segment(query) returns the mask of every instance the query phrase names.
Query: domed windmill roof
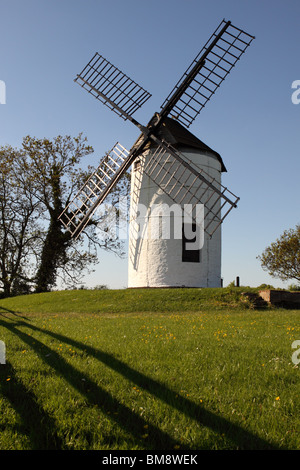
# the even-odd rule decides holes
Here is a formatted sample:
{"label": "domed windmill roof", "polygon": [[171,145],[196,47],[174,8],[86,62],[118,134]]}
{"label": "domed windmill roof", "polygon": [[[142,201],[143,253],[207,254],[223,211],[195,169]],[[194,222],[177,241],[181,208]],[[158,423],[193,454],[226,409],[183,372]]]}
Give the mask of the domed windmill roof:
{"label": "domed windmill roof", "polygon": [[208,151],[215,155],[221,164],[221,172],[227,172],[226,168],[220,155],[220,154],[215,151],[199,139],[178,122],[174,119],[167,117],[164,121],[158,133],[158,135],[160,138],[165,140],[173,146],[178,148],[182,146],[186,146],[198,149],[204,151]]}

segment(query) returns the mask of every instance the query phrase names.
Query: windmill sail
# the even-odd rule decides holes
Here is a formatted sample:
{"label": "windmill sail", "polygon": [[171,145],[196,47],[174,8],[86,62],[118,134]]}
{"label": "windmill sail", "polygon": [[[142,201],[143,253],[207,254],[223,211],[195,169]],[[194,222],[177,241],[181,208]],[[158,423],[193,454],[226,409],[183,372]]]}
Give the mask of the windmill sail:
{"label": "windmill sail", "polygon": [[102,56],[96,53],[75,80],[79,84],[91,94],[115,112],[125,120],[128,119],[133,120],[132,116],[152,95],[145,90]]}
{"label": "windmill sail", "polygon": [[91,175],[68,205],[60,215],[59,219],[67,230],[70,231],[72,237],[77,238],[82,231],[86,226],[94,213],[99,204],[103,201],[109,192],[126,170],[126,166],[129,156],[129,152],[120,143],[116,143],[114,147],[104,157],[101,161],[98,167]]}
{"label": "windmill sail", "polygon": [[161,114],[163,116],[168,115],[176,119],[186,127],[189,127],[225,79],[252,41],[254,37],[232,25],[230,21],[226,22],[223,20],[194,60],[177,83],[163,104]]}
{"label": "windmill sail", "polygon": [[232,209],[237,206],[239,198],[225,187],[218,183],[202,169],[189,160],[176,149],[166,142],[155,139],[157,146],[156,150],[152,153],[150,158],[142,162],[141,170],[146,174],[176,203],[186,207],[188,214],[193,220],[197,204],[203,204],[205,209],[204,231],[211,237]]}

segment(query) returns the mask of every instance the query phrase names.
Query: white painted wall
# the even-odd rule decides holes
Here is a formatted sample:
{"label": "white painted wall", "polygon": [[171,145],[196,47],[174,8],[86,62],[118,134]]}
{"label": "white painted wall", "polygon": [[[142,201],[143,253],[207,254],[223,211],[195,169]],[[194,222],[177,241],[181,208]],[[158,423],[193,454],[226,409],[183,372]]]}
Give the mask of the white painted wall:
{"label": "white painted wall", "polygon": [[[130,225],[129,248],[128,288],[139,287],[220,287],[221,283],[221,227],[218,228],[211,239],[205,234],[204,243],[200,256],[200,263],[188,262],[182,262],[182,239],[153,239],[153,235],[158,229],[159,218],[148,213],[141,214],[137,211],[138,203],[150,208],[155,204],[164,204],[173,205],[174,201],[168,196],[144,173],[134,169],[134,164],[132,171],[131,190]],[[188,159],[193,161],[218,182],[221,183],[221,164],[213,153],[189,148],[179,149]],[[143,225],[145,230],[142,237],[137,237],[137,229]],[[151,158],[152,149],[144,154],[145,159]],[[169,214],[166,214],[166,223],[170,224]],[[179,226],[183,217],[179,214],[180,219]]]}

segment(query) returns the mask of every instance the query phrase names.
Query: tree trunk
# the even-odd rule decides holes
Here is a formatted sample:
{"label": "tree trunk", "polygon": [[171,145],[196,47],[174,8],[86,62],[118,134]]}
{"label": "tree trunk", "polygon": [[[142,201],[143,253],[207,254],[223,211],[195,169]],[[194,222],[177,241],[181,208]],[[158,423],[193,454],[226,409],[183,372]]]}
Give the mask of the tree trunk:
{"label": "tree trunk", "polygon": [[36,292],[46,292],[50,290],[53,285],[55,285],[57,268],[61,263],[65,256],[66,250],[70,243],[70,237],[68,233],[63,233],[61,229],[61,223],[58,218],[62,211],[62,206],[60,184],[60,175],[58,169],[53,165],[50,182],[54,204],[54,208],[49,207],[49,211],[51,219],[45,241],[43,246],[40,265],[36,277]]}
{"label": "tree trunk", "polygon": [[37,273],[36,282],[36,292],[47,292],[55,284],[57,267],[64,256],[66,249],[68,245],[66,235],[62,233],[59,220],[52,219],[50,223],[47,235],[44,244],[42,252],[40,265]]}
{"label": "tree trunk", "polygon": [[2,281],[3,283],[3,295],[4,299],[5,297],[9,297],[11,294],[11,282],[8,280],[4,280]]}

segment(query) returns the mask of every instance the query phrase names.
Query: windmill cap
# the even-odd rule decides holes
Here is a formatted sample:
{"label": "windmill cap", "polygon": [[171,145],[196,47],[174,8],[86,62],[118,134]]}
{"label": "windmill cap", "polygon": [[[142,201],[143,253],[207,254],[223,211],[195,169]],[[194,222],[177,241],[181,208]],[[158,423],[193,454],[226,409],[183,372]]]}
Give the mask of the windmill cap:
{"label": "windmill cap", "polygon": [[168,142],[175,147],[185,146],[195,148],[203,151],[207,151],[211,153],[216,156],[221,165],[221,172],[228,172],[219,153],[213,150],[189,131],[177,121],[171,118],[166,117],[159,131],[159,137],[163,138]]}

